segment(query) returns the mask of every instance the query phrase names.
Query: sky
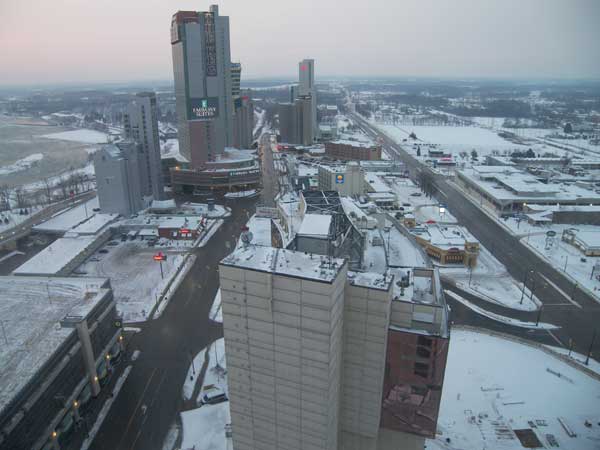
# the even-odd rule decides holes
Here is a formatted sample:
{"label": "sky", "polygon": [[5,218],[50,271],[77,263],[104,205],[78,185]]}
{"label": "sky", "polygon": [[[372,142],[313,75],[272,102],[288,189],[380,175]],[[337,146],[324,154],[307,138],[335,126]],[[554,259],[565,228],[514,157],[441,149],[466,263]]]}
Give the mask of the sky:
{"label": "sky", "polygon": [[600,1],[593,0],[223,0],[219,2],[176,0],[0,0],[0,85],[114,81],[172,80],[172,66],[169,29],[172,14],[178,10],[207,10],[211,3],[219,3],[220,13],[230,17],[232,60],[243,63],[242,79],[269,77],[295,77],[299,59],[315,58],[316,77],[341,76],[543,78],[600,78],[600,61],[598,46],[600,39]]}

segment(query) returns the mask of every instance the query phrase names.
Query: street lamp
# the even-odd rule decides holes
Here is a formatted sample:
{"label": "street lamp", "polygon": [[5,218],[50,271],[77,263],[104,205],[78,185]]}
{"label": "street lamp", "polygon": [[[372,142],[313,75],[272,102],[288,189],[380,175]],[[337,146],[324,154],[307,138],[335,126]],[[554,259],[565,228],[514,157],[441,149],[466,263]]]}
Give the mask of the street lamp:
{"label": "street lamp", "polygon": [[530,274],[533,274],[533,270],[526,272],[525,278],[523,284],[522,291],[522,295],[520,300],[520,304],[524,303],[523,302],[524,295],[524,291],[526,284],[527,281]]}

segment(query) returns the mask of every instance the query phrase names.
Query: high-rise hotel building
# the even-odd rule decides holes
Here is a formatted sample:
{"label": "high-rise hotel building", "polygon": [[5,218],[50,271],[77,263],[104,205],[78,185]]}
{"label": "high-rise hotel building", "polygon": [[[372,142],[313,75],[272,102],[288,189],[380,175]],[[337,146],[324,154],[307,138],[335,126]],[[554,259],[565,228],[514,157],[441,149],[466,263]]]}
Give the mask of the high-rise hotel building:
{"label": "high-rise hotel building", "polygon": [[224,152],[225,147],[231,146],[233,142],[233,109],[229,28],[229,17],[219,15],[218,5],[211,5],[208,12],[180,11],[173,15],[171,26],[171,38],[180,152],[189,160],[193,169],[202,168],[207,161],[213,161]]}

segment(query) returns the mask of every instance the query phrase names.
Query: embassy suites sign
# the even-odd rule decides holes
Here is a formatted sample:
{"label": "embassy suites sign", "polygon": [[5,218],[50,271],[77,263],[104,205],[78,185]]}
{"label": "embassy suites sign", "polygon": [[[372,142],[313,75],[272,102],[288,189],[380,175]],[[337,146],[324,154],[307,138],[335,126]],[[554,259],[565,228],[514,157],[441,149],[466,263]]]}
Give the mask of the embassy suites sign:
{"label": "embassy suites sign", "polygon": [[218,97],[207,97],[203,98],[190,98],[188,102],[188,120],[193,120],[204,121],[216,118],[219,114],[219,106]]}

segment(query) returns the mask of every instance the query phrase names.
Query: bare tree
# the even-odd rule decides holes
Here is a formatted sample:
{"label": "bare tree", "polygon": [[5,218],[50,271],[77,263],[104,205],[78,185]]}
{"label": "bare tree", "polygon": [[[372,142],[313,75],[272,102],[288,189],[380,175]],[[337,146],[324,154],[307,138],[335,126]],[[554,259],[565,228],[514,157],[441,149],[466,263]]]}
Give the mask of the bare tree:
{"label": "bare tree", "polygon": [[2,185],[0,185],[0,211],[10,210],[10,195],[11,191],[10,187],[6,184]]}
{"label": "bare tree", "polygon": [[57,185],[59,187],[61,195],[61,199],[63,199],[63,200],[68,198],[69,190],[69,181],[66,177],[61,177]]}
{"label": "bare tree", "polygon": [[14,190],[16,205],[17,208],[26,208],[28,205],[27,201],[26,194],[22,187],[18,187]]}
{"label": "bare tree", "polygon": [[45,196],[46,200],[46,203],[50,204],[52,199],[52,186],[49,178],[45,178],[42,180],[43,184],[43,192]]}

